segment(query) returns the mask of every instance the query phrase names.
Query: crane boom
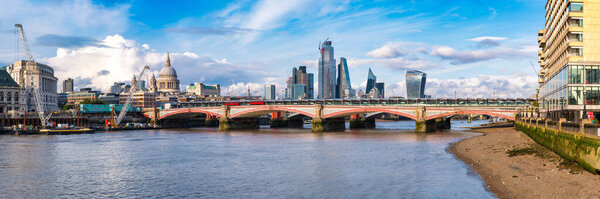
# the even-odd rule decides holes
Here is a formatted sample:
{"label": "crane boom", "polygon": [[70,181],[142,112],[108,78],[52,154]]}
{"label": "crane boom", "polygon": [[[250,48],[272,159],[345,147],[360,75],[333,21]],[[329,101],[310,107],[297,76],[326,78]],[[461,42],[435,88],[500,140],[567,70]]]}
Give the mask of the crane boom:
{"label": "crane boom", "polygon": [[[115,122],[114,123],[115,126],[118,126],[128,111],[129,106],[131,103],[132,102],[134,93],[136,92],[139,87],[140,84],[138,83],[141,81],[136,81],[135,80],[134,85],[132,85],[130,89],[128,99],[127,97],[126,102],[120,112]],[[150,69],[148,66],[144,66],[143,70],[140,73],[137,79],[139,80],[143,76],[146,71]]]}
{"label": "crane boom", "polygon": [[21,24],[15,24],[15,27],[18,29],[21,41],[22,41],[21,43],[22,47],[25,52],[24,52],[27,57],[28,60],[34,62],[34,60],[29,47],[27,39],[24,32],[23,28]]}
{"label": "crane boom", "polygon": [[[32,88],[31,91],[33,92],[36,102],[36,111],[40,120],[40,123],[42,127],[46,127],[47,123],[49,120],[52,114],[47,115],[46,117],[44,110],[44,105],[42,102],[41,95],[39,91],[39,85],[38,84],[37,88]],[[27,67],[28,66],[36,65],[29,47],[27,39],[22,26],[21,24],[15,24],[15,27],[18,29],[21,41],[21,44],[24,52],[27,57],[28,61],[26,63]],[[26,87],[30,87],[29,83]],[[31,68],[33,67],[28,67]]]}

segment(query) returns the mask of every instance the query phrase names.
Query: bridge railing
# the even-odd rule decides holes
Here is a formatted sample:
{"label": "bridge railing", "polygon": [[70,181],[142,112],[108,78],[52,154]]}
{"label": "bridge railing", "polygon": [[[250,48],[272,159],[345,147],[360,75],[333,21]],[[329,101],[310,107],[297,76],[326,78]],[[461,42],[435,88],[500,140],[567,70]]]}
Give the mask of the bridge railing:
{"label": "bridge railing", "polygon": [[178,104],[179,107],[216,107],[228,104],[234,106],[257,105],[312,105],[316,104],[331,105],[341,105],[376,106],[423,106],[446,107],[454,107],[456,106],[467,107],[471,106],[476,107],[486,106],[495,107],[508,107],[523,106],[531,104],[535,99],[479,99],[322,99],[300,100],[269,100],[249,101],[245,100],[239,101],[206,101],[184,102]]}
{"label": "bridge railing", "polygon": [[525,124],[538,127],[547,128],[560,131],[565,133],[576,134],[580,134],[582,133],[587,136],[596,139],[600,139],[600,124],[586,123],[582,125],[580,122],[556,121],[550,120],[546,121],[546,119],[537,119],[537,123],[535,118],[520,118],[515,121]]}

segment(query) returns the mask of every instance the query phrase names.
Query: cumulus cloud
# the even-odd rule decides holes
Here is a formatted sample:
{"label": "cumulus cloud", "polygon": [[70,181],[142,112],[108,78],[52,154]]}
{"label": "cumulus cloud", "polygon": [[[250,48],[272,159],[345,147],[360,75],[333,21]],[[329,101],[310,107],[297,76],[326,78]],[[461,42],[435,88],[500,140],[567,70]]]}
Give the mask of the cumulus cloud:
{"label": "cumulus cloud", "polygon": [[455,79],[437,79],[433,78],[427,79],[426,88],[426,94],[430,94],[435,98],[454,98],[454,93],[455,91],[458,98],[490,98],[494,97],[501,98],[524,98],[528,97],[536,92],[537,84],[537,77],[533,76],[519,75],[511,75],[509,76],[484,76]]}
{"label": "cumulus cloud", "polygon": [[397,42],[389,42],[380,48],[374,50],[367,53],[367,56],[377,58],[394,58],[399,57],[405,54],[405,51],[403,47],[403,43]]}
{"label": "cumulus cloud", "polygon": [[528,56],[521,51],[513,49],[507,48],[498,48],[479,50],[457,50],[453,48],[445,46],[436,46],[430,53],[430,55],[439,57],[446,60],[450,60],[452,64],[465,64],[488,60],[505,57],[518,56]]}
{"label": "cumulus cloud", "polygon": [[[149,66],[156,76],[165,63],[166,53],[159,52],[146,44],[139,44],[132,40],[128,40],[119,35],[112,35],[105,38],[100,46],[88,46],[74,49],[58,48],[56,56],[40,60],[44,63],[47,63],[55,68],[55,75],[60,79],[72,78],[85,81],[75,82],[78,87],[91,87],[107,91],[113,82],[131,81],[133,74],[138,74],[145,64]],[[259,66],[229,63],[226,59],[217,59],[201,56],[194,53],[171,53],[171,62],[177,73],[182,85],[198,82],[226,84],[232,81],[260,82],[265,78],[271,77]],[[149,79],[149,72],[147,77],[142,78]]]}
{"label": "cumulus cloud", "polygon": [[[109,34],[121,33],[127,30],[129,19],[129,4],[116,4],[115,6],[105,7],[98,4],[94,4],[91,0],[74,0],[43,2],[37,1],[25,1],[2,1],[2,12],[0,12],[0,22],[6,22],[1,25],[8,30],[9,24],[13,28],[11,23],[22,23],[28,38],[35,38],[54,35],[55,40],[49,43],[42,42],[39,46],[37,40],[31,40],[32,50],[35,57],[42,57],[51,55],[56,49],[54,48],[40,48],[48,45],[66,47],[83,46],[81,39],[94,42],[91,38],[79,38],[79,42],[71,43],[63,37],[56,37],[59,35],[85,35],[89,37],[96,38],[103,37]],[[10,33],[0,32],[0,43],[5,44],[9,44],[14,42],[14,34],[11,30]],[[0,48],[0,54],[12,52],[12,49],[9,50]],[[7,60],[3,57],[0,57],[5,62],[12,62],[12,59]],[[6,58],[14,58],[10,56]]]}
{"label": "cumulus cloud", "polygon": [[425,60],[421,59],[407,59],[400,57],[396,58],[380,59],[363,59],[349,58],[348,63],[349,67],[353,68],[359,66],[385,66],[396,70],[415,69],[424,69],[435,68],[437,65],[432,64]]}

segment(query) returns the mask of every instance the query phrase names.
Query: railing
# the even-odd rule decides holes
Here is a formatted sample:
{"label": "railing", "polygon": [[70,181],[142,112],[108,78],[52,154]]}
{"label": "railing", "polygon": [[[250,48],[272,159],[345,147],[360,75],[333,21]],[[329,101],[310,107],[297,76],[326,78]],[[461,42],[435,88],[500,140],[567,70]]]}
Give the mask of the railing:
{"label": "railing", "polygon": [[234,103],[240,106],[250,105],[254,102],[260,102],[265,105],[312,105],[316,104],[333,105],[346,105],[369,106],[422,106],[445,107],[454,107],[458,106],[465,107],[510,107],[530,105],[535,99],[311,99],[309,100],[252,100],[230,101],[204,101],[182,102],[175,106],[184,107],[209,107],[222,106],[226,103]]}
{"label": "railing", "polygon": [[545,119],[538,119],[536,126],[536,119],[532,118],[519,118],[515,121],[525,124],[538,127],[551,129],[565,133],[574,134],[579,134],[583,133],[586,137],[590,137],[596,139],[600,139],[600,124],[595,124],[587,123],[583,125],[583,131],[582,128],[582,124],[578,122],[570,122],[564,121],[561,123],[560,121],[556,121],[548,120],[547,123]]}

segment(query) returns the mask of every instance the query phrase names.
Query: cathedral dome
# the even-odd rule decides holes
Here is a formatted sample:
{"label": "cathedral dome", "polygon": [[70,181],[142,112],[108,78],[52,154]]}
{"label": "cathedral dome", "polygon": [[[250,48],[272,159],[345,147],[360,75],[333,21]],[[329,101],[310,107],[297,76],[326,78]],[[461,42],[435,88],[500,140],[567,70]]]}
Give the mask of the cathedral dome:
{"label": "cathedral dome", "polygon": [[176,79],[177,75],[175,69],[173,67],[166,65],[168,66],[163,67],[160,72],[159,75],[159,77],[175,77]]}

